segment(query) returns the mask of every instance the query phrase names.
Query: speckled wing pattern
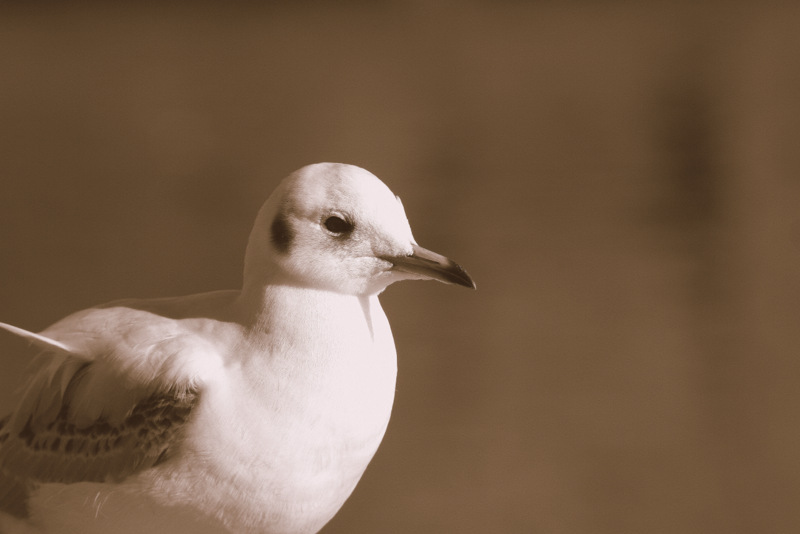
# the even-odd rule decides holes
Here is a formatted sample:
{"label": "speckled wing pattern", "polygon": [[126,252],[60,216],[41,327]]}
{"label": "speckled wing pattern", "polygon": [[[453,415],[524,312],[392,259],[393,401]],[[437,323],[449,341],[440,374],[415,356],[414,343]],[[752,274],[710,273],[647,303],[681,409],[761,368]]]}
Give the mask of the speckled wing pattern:
{"label": "speckled wing pattern", "polygon": [[198,396],[197,388],[189,387],[150,391],[140,388],[120,386],[119,393],[128,405],[120,412],[118,405],[114,408],[118,413],[98,411],[99,415],[88,420],[75,414],[71,402],[84,385],[97,380],[96,363],[71,356],[65,358],[61,355],[40,355],[48,362],[31,380],[16,411],[0,420],[0,509],[18,516],[25,516],[28,491],[39,483],[52,482],[66,483],[119,481],[136,472],[157,464],[169,454],[169,448],[188,419]]}

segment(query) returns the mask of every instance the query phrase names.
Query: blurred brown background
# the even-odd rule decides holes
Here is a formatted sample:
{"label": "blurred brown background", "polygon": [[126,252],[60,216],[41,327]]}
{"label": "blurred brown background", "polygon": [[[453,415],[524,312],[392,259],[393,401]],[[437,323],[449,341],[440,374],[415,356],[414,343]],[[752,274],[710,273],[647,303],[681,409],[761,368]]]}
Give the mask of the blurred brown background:
{"label": "blurred brown background", "polygon": [[259,205],[282,177],[304,164],[325,160],[355,163],[376,173],[403,199],[418,242],[462,262],[478,282],[478,292],[431,283],[406,283],[390,288],[383,299],[398,342],[400,372],[395,412],[385,441],[352,498],[323,533],[800,533],[800,278],[800,31],[800,9],[788,2],[620,2],[325,2],[116,4],[1,4],[0,22],[0,320],[37,331],[71,311],[115,298],[175,295],[238,286],[247,234]]}

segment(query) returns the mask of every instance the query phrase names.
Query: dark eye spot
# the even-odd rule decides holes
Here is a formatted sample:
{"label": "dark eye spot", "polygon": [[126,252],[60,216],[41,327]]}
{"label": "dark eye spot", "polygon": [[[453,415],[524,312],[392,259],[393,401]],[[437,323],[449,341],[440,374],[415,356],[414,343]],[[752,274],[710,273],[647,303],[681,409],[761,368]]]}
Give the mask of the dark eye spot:
{"label": "dark eye spot", "polygon": [[352,232],[354,228],[353,224],[337,216],[331,216],[324,221],[324,224],[327,230],[335,234],[339,235],[346,234]]}
{"label": "dark eye spot", "polygon": [[279,252],[286,253],[290,246],[293,237],[293,233],[286,219],[282,214],[278,214],[275,218],[271,226],[271,235],[272,241],[275,247]]}

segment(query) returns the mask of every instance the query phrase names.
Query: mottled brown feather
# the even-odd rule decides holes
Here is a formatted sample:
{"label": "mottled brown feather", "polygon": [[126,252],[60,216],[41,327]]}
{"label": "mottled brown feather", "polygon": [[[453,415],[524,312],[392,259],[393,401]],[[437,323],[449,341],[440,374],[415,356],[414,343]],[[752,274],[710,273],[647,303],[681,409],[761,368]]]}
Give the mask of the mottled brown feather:
{"label": "mottled brown feather", "polygon": [[[58,399],[59,409],[53,412],[51,399],[39,406],[41,411],[18,412],[0,421],[0,509],[23,518],[29,489],[40,483],[49,482],[63,483],[119,481],[136,472],[154,465],[164,459],[190,415],[198,396],[197,390],[192,387],[153,392],[135,402],[120,422],[112,423],[103,416],[88,425],[78,426],[70,412],[70,391],[79,385],[81,378],[90,371],[93,364],[87,363],[74,373],[64,395]],[[29,390],[28,394],[48,394]]]}

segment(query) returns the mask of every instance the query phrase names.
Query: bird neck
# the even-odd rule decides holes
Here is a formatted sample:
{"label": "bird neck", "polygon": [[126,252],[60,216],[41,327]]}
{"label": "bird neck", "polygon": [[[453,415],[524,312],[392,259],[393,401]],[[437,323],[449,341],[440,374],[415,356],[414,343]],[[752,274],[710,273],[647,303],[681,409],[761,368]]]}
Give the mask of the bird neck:
{"label": "bird neck", "polygon": [[383,314],[377,294],[360,296],[309,287],[305,287],[279,280],[278,282],[270,283],[245,285],[239,295],[236,305],[240,319],[245,326],[255,330],[272,331],[277,324],[298,325],[306,329],[316,325],[329,327],[347,317],[351,320],[354,316],[371,332],[375,313]]}

